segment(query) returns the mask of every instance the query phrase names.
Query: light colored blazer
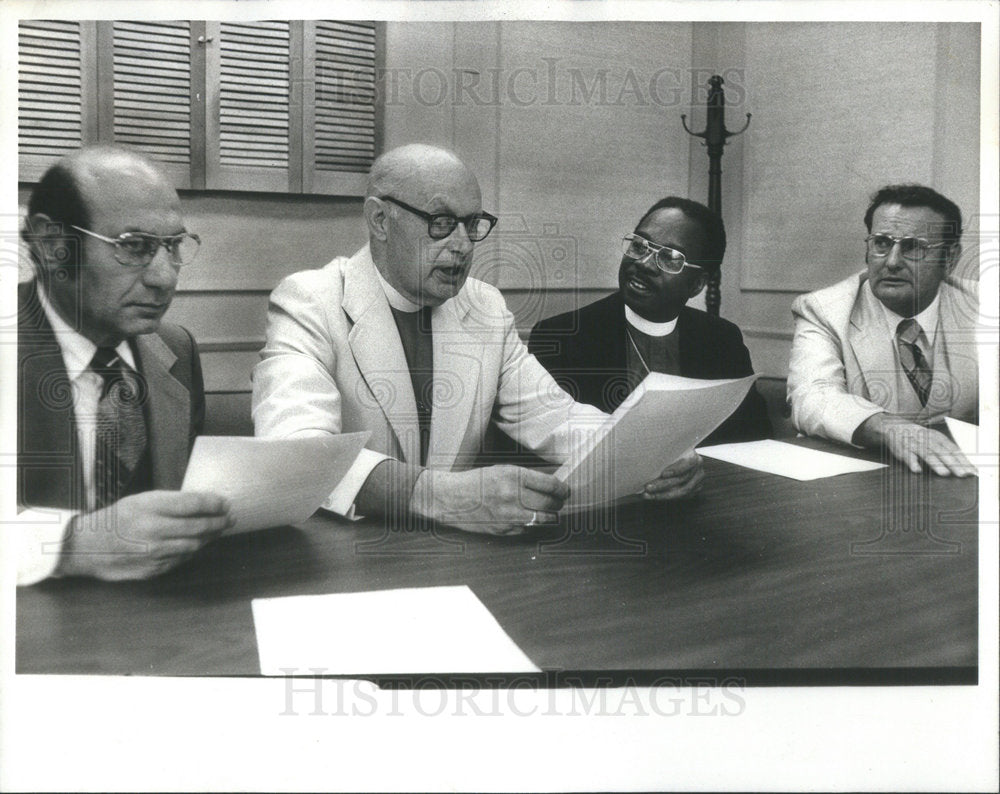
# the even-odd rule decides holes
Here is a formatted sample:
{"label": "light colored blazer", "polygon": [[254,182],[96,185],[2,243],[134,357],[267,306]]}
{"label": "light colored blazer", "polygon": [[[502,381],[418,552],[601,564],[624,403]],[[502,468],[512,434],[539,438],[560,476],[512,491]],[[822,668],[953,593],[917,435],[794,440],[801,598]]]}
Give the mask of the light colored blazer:
{"label": "light colored blazer", "polygon": [[[834,285],[796,298],[792,307],[795,324],[788,379],[788,397],[791,404],[793,422],[801,432],[849,443],[857,427],[877,412],[901,413],[897,384],[900,367],[893,339],[895,329],[890,328],[878,301],[867,284],[867,274],[862,272]],[[978,284],[958,279],[941,282],[939,320],[934,345],[933,383],[926,408],[915,419],[927,425],[948,416],[972,422],[978,422],[978,369],[975,337],[978,318]]]}
{"label": "light colored blazer", "polygon": [[[408,366],[391,310],[377,276],[367,245],[350,258],[337,258],[323,268],[296,273],[283,280],[270,296],[265,348],[253,374],[253,419],[257,436],[283,437],[369,430],[368,450],[419,464],[418,416]],[[573,423],[602,421],[606,415],[592,407],[575,404],[528,351],[520,339],[501,293],[490,285],[470,278],[457,296],[434,308],[431,312],[435,394],[426,466],[446,470],[471,467],[480,450],[490,420],[518,441],[554,462],[567,456]]]}

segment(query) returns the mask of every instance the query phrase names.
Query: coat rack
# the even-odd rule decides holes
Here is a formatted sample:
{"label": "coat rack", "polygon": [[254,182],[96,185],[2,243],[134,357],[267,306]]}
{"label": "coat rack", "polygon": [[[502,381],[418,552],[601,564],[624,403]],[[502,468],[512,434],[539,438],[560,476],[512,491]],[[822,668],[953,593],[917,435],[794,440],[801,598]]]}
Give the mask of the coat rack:
{"label": "coat rack", "polygon": [[[746,113],[746,123],[740,130],[733,132],[727,130],[725,124],[725,98],[722,86],[724,78],[714,74],[709,80],[709,91],[706,105],[707,109],[706,126],[704,132],[696,133],[687,127],[686,114],[682,114],[681,118],[685,131],[695,137],[702,138],[708,149],[709,163],[709,177],[708,208],[722,217],[721,200],[721,162],[724,147],[728,138],[743,133],[749,126],[751,114]],[[720,286],[721,270],[709,276],[706,292],[706,307],[709,313],[718,316],[721,303],[721,293]]]}

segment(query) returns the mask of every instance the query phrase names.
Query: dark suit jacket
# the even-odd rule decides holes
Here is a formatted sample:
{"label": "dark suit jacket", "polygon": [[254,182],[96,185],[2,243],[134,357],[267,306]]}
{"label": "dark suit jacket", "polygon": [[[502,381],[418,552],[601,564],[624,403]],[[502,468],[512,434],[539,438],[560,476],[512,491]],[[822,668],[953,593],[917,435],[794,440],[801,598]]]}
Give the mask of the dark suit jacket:
{"label": "dark suit jacket", "polygon": [[[577,400],[613,413],[629,393],[627,382],[627,341],[624,303],[619,291],[578,310],[541,321],[533,328],[529,342],[529,350]],[[681,376],[698,379],[722,379],[743,377],[753,373],[750,357],[737,325],[698,310],[685,306],[680,313],[675,331],[678,335]],[[764,439],[773,434],[764,399],[753,386],[744,401],[736,411],[705,440],[704,445]]]}
{"label": "dark suit jacket", "polygon": [[[38,299],[34,281],[18,286],[18,503],[27,506],[44,506],[78,510],[85,509],[83,471],[79,454],[71,386],[55,336]],[[137,337],[131,341],[138,369],[148,387],[146,410],[152,489],[180,489],[193,440],[201,431],[204,418],[204,391],[200,362],[194,340],[186,329],[162,323],[157,333]]]}

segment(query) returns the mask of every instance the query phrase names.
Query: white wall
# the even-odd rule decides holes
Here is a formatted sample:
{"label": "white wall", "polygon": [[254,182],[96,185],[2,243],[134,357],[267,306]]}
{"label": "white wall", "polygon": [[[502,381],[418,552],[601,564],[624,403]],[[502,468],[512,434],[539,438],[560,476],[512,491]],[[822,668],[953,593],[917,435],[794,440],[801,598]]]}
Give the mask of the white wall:
{"label": "white wall", "polygon": [[[620,239],[653,201],[671,192],[706,201],[708,160],[702,145],[681,128],[681,112],[696,131],[704,128],[704,88],[712,72],[726,77],[729,128],[739,129],[748,110],[754,114],[748,133],[731,139],[723,159],[723,211],[730,239],[723,275],[722,314],[742,326],[759,372],[784,377],[791,331],[790,303],[795,294],[837,280],[862,266],[863,215],[869,193],[888,180],[925,181],[953,198],[971,218],[978,212],[979,27],[968,24],[714,23],[390,22],[386,27],[385,147],[423,140],[454,148],[480,176],[486,209],[502,217],[496,232],[478,247],[474,273],[502,287],[523,329],[545,316],[591,301],[614,288]],[[169,319],[187,325],[202,343],[209,390],[245,391],[262,340],[267,296],[283,275],[354,251],[366,240],[359,199],[193,192],[182,197],[189,226],[206,240],[197,264],[185,271]]]}

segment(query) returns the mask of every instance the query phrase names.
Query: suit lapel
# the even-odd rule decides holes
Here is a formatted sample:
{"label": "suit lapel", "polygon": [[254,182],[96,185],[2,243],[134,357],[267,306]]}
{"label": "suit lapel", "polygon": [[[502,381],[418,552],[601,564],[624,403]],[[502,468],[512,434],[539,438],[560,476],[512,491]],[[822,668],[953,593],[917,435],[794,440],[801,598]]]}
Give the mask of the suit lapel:
{"label": "suit lapel", "polygon": [[369,390],[379,405],[395,435],[405,461],[420,462],[419,430],[415,398],[403,347],[389,306],[378,280],[367,245],[344,266],[344,292],[343,307],[353,325],[347,338],[356,364]]}
{"label": "suit lapel", "polygon": [[851,314],[848,341],[859,364],[858,378],[863,380],[865,387],[863,391],[848,383],[848,390],[855,393],[862,393],[869,399],[881,405],[890,413],[898,413],[900,409],[896,385],[897,377],[897,367],[892,345],[894,330],[889,328],[877,299],[866,286],[867,281],[862,281],[859,287],[859,294]]}
{"label": "suit lapel", "polygon": [[17,493],[17,500],[32,504],[52,505],[82,509],[85,504],[83,470],[79,457],[77,433],[71,385],[60,349],[37,296],[36,285],[33,281],[19,286],[18,319],[18,465],[23,493]]}
{"label": "suit lapel", "polygon": [[461,294],[432,310],[432,333],[435,400],[432,416],[428,461],[433,461],[438,468],[448,467],[455,461],[472,416],[479,387],[484,345],[481,335],[475,333],[467,324],[476,321],[470,317],[467,300]]}
{"label": "suit lapel", "polygon": [[176,361],[176,356],[156,334],[148,334],[135,338],[135,348],[138,354],[141,374],[148,388],[148,408],[147,415],[154,487],[176,489],[182,484],[187,461],[191,416],[191,401],[189,391],[169,372]]}

